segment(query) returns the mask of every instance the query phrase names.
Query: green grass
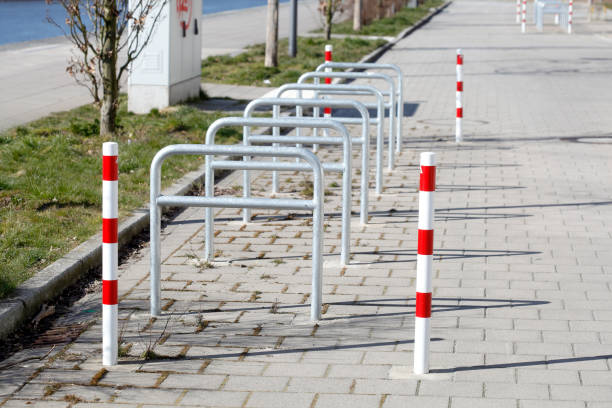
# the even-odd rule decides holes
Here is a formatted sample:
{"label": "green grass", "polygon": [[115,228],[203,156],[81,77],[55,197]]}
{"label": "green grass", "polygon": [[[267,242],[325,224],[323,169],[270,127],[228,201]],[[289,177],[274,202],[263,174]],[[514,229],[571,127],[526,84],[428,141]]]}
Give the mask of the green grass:
{"label": "green grass", "polygon": [[[0,297],[5,297],[19,284],[101,229],[101,148],[104,141],[98,134],[97,110],[89,105],[66,112],[51,115],[35,122],[0,133]],[[155,110],[150,115],[135,115],[127,112],[123,97],[118,118],[119,130],[115,139],[119,144],[119,200],[120,216],[125,216],[148,201],[149,187],[149,168],[153,155],[164,146],[175,143],[203,143],[206,128],[221,115],[203,113],[187,105],[179,106],[163,114]],[[187,172],[196,168],[204,161],[202,157],[180,156],[168,160],[164,166],[162,183],[166,186]],[[226,129],[217,140],[227,143],[239,142],[238,130]]]}
{"label": "green grass", "polygon": [[351,34],[381,36],[394,36],[398,34],[403,30],[413,25],[429,13],[430,8],[435,8],[444,4],[444,0],[426,0],[423,4],[414,9],[404,8],[391,17],[375,20],[366,25],[363,25],[360,31],[353,31],[352,19],[332,25],[332,34]]}
{"label": "green grass", "polygon": [[[240,85],[269,86],[280,86],[286,83],[296,82],[300,75],[305,72],[312,71],[319,65],[324,62],[324,44],[332,44],[334,48],[334,59],[347,62],[356,61],[370,52],[385,44],[385,40],[370,40],[357,38],[335,39],[328,41],[322,38],[300,37],[298,41],[298,54],[295,59],[287,56],[287,38],[279,41],[278,67],[264,67],[265,44],[259,44],[249,47],[246,51],[234,57],[228,56],[211,56],[202,62],[202,80],[205,82],[222,83]],[[264,79],[269,79],[270,84],[264,84]]]}

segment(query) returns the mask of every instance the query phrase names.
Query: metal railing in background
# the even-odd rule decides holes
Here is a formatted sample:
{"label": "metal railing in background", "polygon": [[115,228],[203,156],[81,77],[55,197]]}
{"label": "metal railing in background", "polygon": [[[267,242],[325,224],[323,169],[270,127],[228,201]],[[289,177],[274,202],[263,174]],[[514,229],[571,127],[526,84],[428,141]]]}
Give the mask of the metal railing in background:
{"label": "metal railing in background", "polygon": [[[296,83],[303,83],[312,78],[317,84],[320,78],[325,78],[358,79],[377,79],[386,81],[389,85],[388,95],[390,95],[389,99],[389,103],[385,103],[385,107],[389,109],[389,147],[388,168],[391,172],[394,168],[394,138],[393,136],[395,131],[394,126],[395,98],[392,96],[395,95],[395,83],[392,78],[388,75],[380,73],[360,72],[309,72],[301,75]],[[375,108],[375,105],[366,103],[366,107],[371,108]]]}
{"label": "metal railing in background", "polygon": [[[150,303],[152,316],[159,316],[161,312],[161,206],[186,207],[205,207],[207,211],[206,228],[206,245],[211,248],[214,235],[212,208],[253,208],[307,210],[313,211],[312,271],[311,320],[319,320],[321,316],[322,294],[323,212],[323,197],[324,179],[323,168],[318,158],[311,152],[303,148],[262,146],[233,146],[190,144],[168,145],[158,152],[152,160],[150,178],[150,255],[151,259],[150,274]],[[306,168],[313,172],[313,196],[312,200],[261,198],[227,197],[213,197],[214,174],[209,177],[210,167],[207,168],[206,187],[210,194],[204,197],[198,196],[161,196],[161,171],[163,162],[168,158],[176,155],[204,155],[207,160],[213,155],[277,157],[291,157],[300,159],[306,162]],[[232,169],[271,170],[278,169],[278,163],[259,161],[233,161],[231,166],[226,167]],[[215,131],[222,127],[218,120],[210,127]]]}
{"label": "metal railing in background", "polygon": [[[372,70],[391,70],[395,71],[397,80],[396,91],[395,98],[396,96],[396,140],[395,142],[396,152],[401,152],[402,140],[402,121],[404,109],[404,101],[403,94],[404,90],[403,81],[403,74],[400,68],[396,64],[374,63],[344,62],[325,62],[317,67],[315,71],[319,72],[323,71],[327,68],[338,69]],[[387,92],[382,93],[387,97]]]}
{"label": "metal railing in background", "polygon": [[[264,106],[269,106],[275,108],[283,106],[295,107],[296,111],[296,117],[302,117],[302,107],[353,108],[360,112],[362,130],[361,137],[352,139],[353,145],[357,144],[361,145],[362,153],[361,176],[360,207],[360,222],[367,225],[368,219],[368,201],[369,179],[369,113],[366,107],[360,102],[352,100],[297,99],[299,98],[287,99],[283,98],[264,98],[251,101],[244,110],[244,118],[251,118],[255,109]],[[250,179],[249,170],[244,170],[243,197],[250,197]],[[244,144],[249,145],[251,136],[250,128],[245,126],[243,133]],[[243,219],[245,223],[251,220],[250,209],[245,209],[243,213]],[[296,135],[301,137],[300,128],[296,128]],[[327,166],[324,162],[323,166],[325,171]],[[275,114],[277,114],[278,109],[274,109]],[[278,187],[272,190],[278,192]]]}
{"label": "metal railing in background", "polygon": [[[354,85],[334,84],[330,85],[326,84],[303,84],[293,83],[280,86],[275,94],[278,99],[286,92],[291,91],[298,91],[298,98],[302,98],[302,91],[314,91],[316,98],[319,94],[352,95],[372,95],[376,97],[377,101],[376,105],[377,113],[376,119],[370,119],[370,124],[376,124],[377,128],[376,139],[376,164],[375,189],[377,194],[382,194],[383,182],[382,172],[384,149],[383,131],[384,119],[384,100],[381,91],[369,85]],[[357,118],[334,117],[333,120],[346,124],[359,124],[361,120]],[[313,117],[318,118],[320,112],[318,107],[314,107],[313,112]]]}

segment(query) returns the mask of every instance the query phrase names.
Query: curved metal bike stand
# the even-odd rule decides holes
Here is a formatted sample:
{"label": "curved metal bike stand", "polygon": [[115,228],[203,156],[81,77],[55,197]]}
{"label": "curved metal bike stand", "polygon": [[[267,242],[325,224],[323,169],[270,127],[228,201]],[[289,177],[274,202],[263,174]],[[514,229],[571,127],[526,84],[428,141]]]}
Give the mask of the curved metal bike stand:
{"label": "curved metal bike stand", "polygon": [[395,144],[397,153],[401,152],[402,138],[402,124],[404,100],[403,97],[403,74],[400,68],[396,64],[376,63],[332,62],[326,62],[318,66],[315,71],[317,72],[321,72],[328,68],[369,70],[367,69],[386,70],[391,70],[395,71],[397,79],[396,94],[396,142]]}
{"label": "curved metal bike stand", "polygon": [[[383,180],[382,174],[384,147],[383,132],[384,110],[384,98],[381,91],[372,86],[366,85],[324,84],[303,84],[293,83],[291,84],[286,84],[278,88],[276,95],[279,99],[286,91],[294,90],[298,90],[298,97],[301,97],[302,91],[310,90],[316,92],[315,96],[319,94],[330,94],[343,95],[368,94],[376,96],[377,100],[376,108],[377,110],[377,119],[370,119],[370,124],[377,124],[376,147],[376,168],[375,185],[376,194],[382,194]],[[357,118],[349,118],[335,117],[332,119],[347,124],[359,124],[361,120]],[[313,117],[318,118],[320,108],[316,107],[313,110]],[[367,107],[369,104],[363,104]],[[333,100],[326,100],[330,102]]]}
{"label": "curved metal bike stand", "polygon": [[[254,135],[249,137],[248,141],[252,143],[272,143],[283,144],[288,143],[313,144],[317,143],[339,145],[343,145],[343,159],[342,164],[328,164],[323,166],[323,170],[342,172],[343,176],[342,186],[343,190],[341,211],[342,215],[341,253],[340,260],[341,265],[348,265],[350,257],[350,224],[351,206],[352,140],[346,128],[339,122],[327,119],[297,118],[281,118],[277,119],[265,118],[252,118],[228,117],[217,120],[209,127],[206,134],[206,144],[213,145],[216,133],[222,128],[232,126],[239,126],[248,127],[259,126],[293,128],[315,128],[330,129],[339,133],[342,137],[318,137],[285,135],[287,136]],[[224,168],[241,169],[235,162],[213,161],[212,156],[206,156],[205,192],[207,197],[213,197],[214,175],[213,168]],[[208,261],[214,256],[212,235],[213,212],[212,208],[206,208],[206,236],[205,257]],[[289,171],[302,169],[298,164],[273,162],[278,167],[272,170]],[[252,162],[249,167],[243,169],[254,170],[258,167],[257,162]],[[266,169],[270,169],[269,165]]]}
{"label": "curved metal bike stand", "polygon": [[[389,147],[388,168],[391,172],[394,168],[394,140],[393,136],[394,132],[394,126],[395,98],[392,96],[395,95],[395,84],[392,78],[388,75],[380,73],[358,72],[309,72],[301,75],[297,82],[298,83],[303,83],[309,79],[313,79],[317,83],[320,78],[331,78],[354,79],[381,79],[386,81],[389,85],[390,102],[384,106],[389,108]],[[366,104],[367,107],[376,107],[371,105]]]}
{"label": "curved metal bike stand", "polygon": [[[319,320],[321,315],[322,291],[323,214],[323,193],[324,181],[323,168],[318,158],[311,152],[303,148],[260,146],[233,146],[190,144],[168,145],[158,152],[152,160],[150,178],[150,236],[151,244],[150,288],[151,294],[150,299],[151,315],[158,317],[161,313],[161,246],[160,242],[161,222],[161,206],[192,207],[204,207],[211,216],[206,218],[206,246],[212,250],[212,244],[214,227],[211,207],[226,208],[252,208],[313,210],[312,274],[311,321]],[[292,157],[304,160],[307,164],[306,168],[313,171],[313,200],[230,197],[213,197],[211,193],[205,197],[197,196],[161,196],[161,171],[164,160],[174,155],[205,155],[207,159],[212,155],[278,157]],[[238,161],[233,163],[232,169],[273,170],[278,168],[278,164],[273,162]],[[207,176],[207,190],[212,188],[213,179]],[[215,129],[219,129],[223,125],[218,125]]]}
{"label": "curved metal bike stand", "polygon": [[[280,98],[263,98],[251,101],[244,110],[243,116],[246,118],[252,117],[253,111],[257,108],[263,106],[269,106],[275,108],[282,106],[286,106],[295,107],[297,118],[302,117],[302,107],[315,107],[352,108],[358,110],[361,115],[362,134],[360,138],[352,138],[352,144],[361,144],[362,152],[361,187],[360,196],[360,222],[367,225],[368,219],[368,200],[369,178],[369,113],[365,105],[360,102],[352,100],[336,100],[312,99],[302,99],[294,98],[290,99]],[[249,170],[244,170],[243,197],[250,197],[250,179]],[[250,145],[250,128],[245,126],[243,133],[244,145]],[[245,208],[243,212],[243,219],[245,223],[251,220],[250,209]],[[324,170],[328,169],[327,165],[323,163]],[[300,130],[299,127],[296,132]]]}

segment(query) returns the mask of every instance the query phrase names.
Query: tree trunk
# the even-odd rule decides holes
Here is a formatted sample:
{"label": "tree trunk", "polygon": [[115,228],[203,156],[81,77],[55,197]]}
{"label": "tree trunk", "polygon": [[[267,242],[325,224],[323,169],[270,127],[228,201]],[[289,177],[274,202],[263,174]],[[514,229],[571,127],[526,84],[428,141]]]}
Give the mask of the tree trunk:
{"label": "tree trunk", "polygon": [[383,0],[377,0],[377,20],[381,19],[383,16]]}
{"label": "tree trunk", "polygon": [[360,31],[362,27],[362,0],[354,0],[353,21],[353,30],[356,31]]}
{"label": "tree trunk", "polygon": [[267,28],[265,54],[265,67],[278,67],[278,57],[277,59],[278,51],[278,0],[268,0],[267,19]]}
{"label": "tree trunk", "polygon": [[103,19],[103,23],[101,29],[102,51],[101,55],[102,73],[102,82],[103,90],[102,105],[100,111],[100,135],[114,134],[116,127],[116,121],[118,102],[117,59],[117,12],[115,4],[115,0],[104,0]]}
{"label": "tree trunk", "polygon": [[333,10],[332,8],[333,4],[333,0],[327,0],[326,3],[326,8],[325,13],[326,11],[325,22],[325,36],[326,40],[330,40],[331,38],[331,33],[333,14]]}

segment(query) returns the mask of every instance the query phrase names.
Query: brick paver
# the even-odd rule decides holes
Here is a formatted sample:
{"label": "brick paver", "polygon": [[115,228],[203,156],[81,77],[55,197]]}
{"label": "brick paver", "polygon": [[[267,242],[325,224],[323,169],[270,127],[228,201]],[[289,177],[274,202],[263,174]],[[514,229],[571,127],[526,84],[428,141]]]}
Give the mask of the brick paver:
{"label": "brick paver", "polygon": [[[600,407],[612,404],[612,306],[611,227],[612,223],[611,138],[604,137],[612,126],[608,61],[612,50],[602,37],[579,31],[583,10],[578,6],[576,34],[569,37],[548,25],[546,33],[521,35],[513,19],[514,2],[461,0],[385,55],[381,61],[399,63],[406,73],[408,102],[417,110],[405,122],[406,140],[395,171],[385,174],[386,189],[380,197],[371,192],[371,219],[367,227],[352,223],[352,265],[339,267],[340,187],[328,186],[339,177],[327,175],[324,293],[324,318],[316,324],[309,321],[310,281],[310,228],[308,215],[287,216],[287,212],[257,211],[256,221],[243,227],[238,210],[220,210],[216,227],[217,261],[212,268],[203,262],[203,210],[189,208],[164,228],[162,279],[164,316],[153,321],[148,314],[148,246],[121,265],[121,322],[126,355],[118,366],[101,373],[100,323],[97,319],[76,341],[53,350],[43,361],[32,360],[0,374],[0,392],[7,400],[6,406],[65,406],[71,402],[101,406],[322,407]],[[438,153],[431,359],[431,375],[412,375],[412,354],[417,217],[418,153],[429,149]],[[457,147],[453,141],[454,53],[461,46],[465,55],[465,143]],[[98,308],[99,298],[92,292],[73,307],[75,313],[57,324],[69,325],[92,321],[86,310]],[[302,174],[281,174],[283,196],[295,196],[305,178]],[[263,196],[270,187],[270,174],[261,174],[254,180],[256,193]],[[146,362],[139,357],[149,347],[160,357]],[[221,182],[225,188],[240,184],[239,173]],[[51,347],[20,353],[13,360],[29,352],[44,355]],[[354,177],[354,198],[358,198],[358,177]],[[329,158],[339,157],[338,152],[326,151]]]}

